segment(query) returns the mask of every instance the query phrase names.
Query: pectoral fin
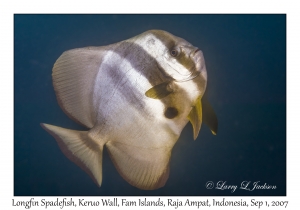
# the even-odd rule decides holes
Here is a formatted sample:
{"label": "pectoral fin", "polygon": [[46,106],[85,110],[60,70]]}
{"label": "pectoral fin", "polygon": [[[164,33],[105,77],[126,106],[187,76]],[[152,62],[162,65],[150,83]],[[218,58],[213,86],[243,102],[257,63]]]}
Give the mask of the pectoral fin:
{"label": "pectoral fin", "polygon": [[147,91],[145,93],[146,96],[150,98],[156,99],[160,99],[165,97],[169,95],[169,94],[173,92],[172,88],[171,87],[171,83],[169,82],[165,82],[158,85],[156,85],[151,88]]}
{"label": "pectoral fin", "polygon": [[199,99],[197,99],[197,102],[195,106],[193,107],[188,116],[188,118],[191,123],[193,127],[194,140],[196,140],[197,137],[199,133],[201,127],[202,121],[202,107],[201,100]]}
{"label": "pectoral fin", "polygon": [[203,121],[210,129],[212,133],[212,134],[216,135],[218,130],[218,120],[216,115],[212,107],[208,101],[207,99],[202,97],[202,105],[203,117]]}

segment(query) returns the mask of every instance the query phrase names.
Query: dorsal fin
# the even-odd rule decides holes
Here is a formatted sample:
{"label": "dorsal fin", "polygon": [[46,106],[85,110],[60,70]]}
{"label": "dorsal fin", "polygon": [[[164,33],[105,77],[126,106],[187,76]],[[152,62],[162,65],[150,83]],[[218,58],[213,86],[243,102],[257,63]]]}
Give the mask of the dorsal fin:
{"label": "dorsal fin", "polygon": [[97,74],[102,60],[104,49],[103,47],[88,47],[84,48],[80,48],[67,51],[62,54],[57,60],[54,65],[52,74],[54,87],[59,104],[64,111],[70,118],[89,128],[93,127],[95,123],[95,111],[93,107],[92,97],[95,80]]}

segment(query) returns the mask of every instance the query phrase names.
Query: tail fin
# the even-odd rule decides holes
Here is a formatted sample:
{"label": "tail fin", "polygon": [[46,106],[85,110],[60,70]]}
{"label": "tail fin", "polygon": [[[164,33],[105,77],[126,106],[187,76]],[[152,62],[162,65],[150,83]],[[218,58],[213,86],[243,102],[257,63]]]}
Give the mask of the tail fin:
{"label": "tail fin", "polygon": [[41,123],[41,126],[53,136],[56,140],[59,146],[62,151],[68,158],[79,166],[91,176],[98,186],[101,186],[102,180],[102,161],[103,145],[101,145],[87,135],[88,131],[77,131],[63,128],[47,124]]}

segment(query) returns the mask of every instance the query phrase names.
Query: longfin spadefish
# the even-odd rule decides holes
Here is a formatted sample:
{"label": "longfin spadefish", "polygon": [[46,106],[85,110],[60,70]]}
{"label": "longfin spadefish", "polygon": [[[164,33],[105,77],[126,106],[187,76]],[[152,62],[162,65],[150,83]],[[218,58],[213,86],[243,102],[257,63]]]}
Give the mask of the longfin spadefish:
{"label": "longfin spadefish", "polygon": [[127,182],[136,187],[140,189],[148,190],[152,190],[157,189],[164,186],[168,178],[169,174],[169,162],[171,154],[171,148],[165,147],[153,148],[149,148],[139,147],[119,142],[112,142],[108,141],[106,145],[112,160],[116,168],[120,174]]}
{"label": "longfin spadefish", "polygon": [[216,115],[215,112],[212,107],[208,101],[205,97],[202,97],[201,102],[202,100],[203,121],[210,129],[212,133],[212,134],[216,135],[218,130],[218,120]]}
{"label": "longfin spadefish", "polygon": [[56,140],[60,148],[65,155],[72,161],[79,166],[88,173],[98,186],[101,186],[102,180],[102,161],[103,145],[101,145],[97,142],[92,139],[87,135],[87,131],[77,131],[63,128],[56,126],[41,123],[41,126],[53,136]]}
{"label": "longfin spadefish", "polygon": [[68,116],[85,126],[91,129],[95,124],[95,116],[92,99],[95,80],[97,74],[102,60],[104,48],[100,47],[87,47],[85,48],[80,48],[67,51],[62,54],[57,60],[54,65],[52,73],[53,80],[53,84],[59,104]]}
{"label": "longfin spadefish", "polygon": [[147,91],[145,93],[146,96],[150,98],[156,99],[160,99],[165,97],[169,95],[169,94],[173,92],[172,88],[171,87],[171,83],[169,82],[165,82],[158,85],[156,85],[151,88]]}
{"label": "longfin spadefish", "polygon": [[193,127],[193,133],[194,139],[195,141],[199,133],[201,127],[202,121],[202,107],[201,100],[199,99],[197,99],[197,101],[195,105],[190,112],[188,116],[188,118],[191,123]]}

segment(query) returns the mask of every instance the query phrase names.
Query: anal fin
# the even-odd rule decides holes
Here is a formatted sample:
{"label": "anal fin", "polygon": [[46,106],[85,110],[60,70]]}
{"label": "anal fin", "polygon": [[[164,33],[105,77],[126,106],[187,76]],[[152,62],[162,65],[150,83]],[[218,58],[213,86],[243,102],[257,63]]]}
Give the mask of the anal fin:
{"label": "anal fin", "polygon": [[41,126],[53,136],[56,140],[59,146],[62,151],[68,158],[79,166],[91,176],[98,186],[101,186],[102,180],[102,160],[103,146],[96,142],[87,135],[88,131],[77,131],[63,128],[47,124],[41,124]]}
{"label": "anal fin", "polygon": [[106,145],[108,149],[109,153],[114,164],[120,174],[127,182],[136,187],[140,189],[147,190],[152,190],[157,189],[164,186],[168,178],[169,174],[169,162],[171,154],[171,149],[166,147],[156,148],[147,148],[137,147],[118,142],[112,142],[108,141]]}

